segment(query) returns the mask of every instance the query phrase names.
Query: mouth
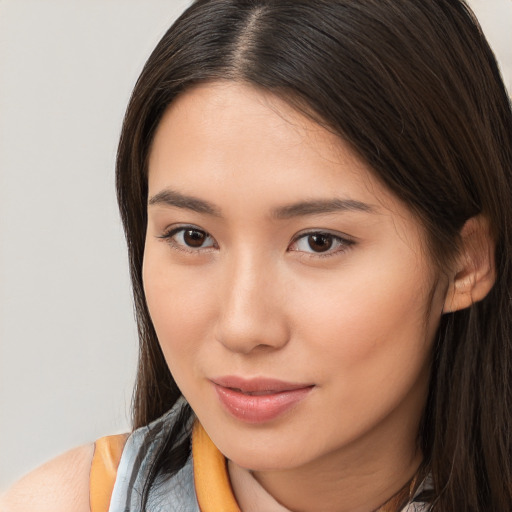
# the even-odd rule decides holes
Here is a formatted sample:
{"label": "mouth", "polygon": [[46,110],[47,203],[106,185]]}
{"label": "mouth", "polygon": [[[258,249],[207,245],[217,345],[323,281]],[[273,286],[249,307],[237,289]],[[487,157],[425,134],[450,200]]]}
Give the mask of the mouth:
{"label": "mouth", "polygon": [[288,391],[293,391],[314,386],[310,383],[295,383],[287,382],[276,379],[262,377],[258,378],[247,379],[235,376],[226,376],[212,379],[212,382],[217,385],[231,390],[250,395],[262,395],[278,393]]}
{"label": "mouth", "polygon": [[227,389],[231,390],[235,392],[241,393],[248,396],[262,396],[266,395],[279,393],[279,391],[272,390],[252,391],[245,391],[239,388],[228,387]]}
{"label": "mouth", "polygon": [[248,423],[264,423],[275,419],[296,406],[305,399],[314,388],[314,384],[304,383],[291,383],[278,380],[265,378],[245,379],[238,377],[230,376],[213,379],[212,383],[222,406],[231,416]]}

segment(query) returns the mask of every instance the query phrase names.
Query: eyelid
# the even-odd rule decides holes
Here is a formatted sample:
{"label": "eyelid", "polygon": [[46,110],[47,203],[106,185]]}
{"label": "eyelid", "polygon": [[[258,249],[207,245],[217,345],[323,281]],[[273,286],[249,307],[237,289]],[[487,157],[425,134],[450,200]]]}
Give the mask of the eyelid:
{"label": "eyelid", "polygon": [[[157,238],[165,242],[174,249],[189,254],[199,254],[210,251],[219,247],[214,237],[206,230],[198,226],[190,224],[175,224],[167,227],[161,235],[157,235]],[[186,245],[177,243],[173,238],[179,233],[187,230],[196,231],[203,233],[214,242],[212,245],[204,247],[193,248]]]}
{"label": "eyelid", "polygon": [[[301,253],[301,256],[318,258],[334,256],[340,253],[343,253],[350,249],[356,242],[354,238],[344,233],[327,229],[310,229],[297,233],[293,238],[288,249],[289,251]],[[290,247],[297,243],[301,239],[315,234],[318,235],[325,235],[330,236],[334,239],[339,242],[340,246],[336,249],[330,248],[324,252],[306,251],[302,251],[295,249],[290,249]]]}

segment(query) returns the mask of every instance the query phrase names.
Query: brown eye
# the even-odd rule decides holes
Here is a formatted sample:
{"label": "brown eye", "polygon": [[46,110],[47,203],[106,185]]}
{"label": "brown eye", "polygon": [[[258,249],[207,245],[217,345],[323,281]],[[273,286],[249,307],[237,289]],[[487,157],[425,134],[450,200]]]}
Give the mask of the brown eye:
{"label": "brown eye", "polygon": [[212,236],[207,232],[192,226],[176,227],[159,238],[161,238],[168,241],[169,245],[172,247],[189,252],[200,252],[204,249],[211,249],[216,247],[216,243]]}
{"label": "brown eye", "polygon": [[356,242],[341,233],[337,234],[321,231],[310,232],[297,236],[293,242],[289,247],[289,251],[295,251],[308,254],[311,256],[333,256],[344,252]]}
{"label": "brown eye", "polygon": [[321,253],[329,250],[333,245],[333,236],[328,234],[319,234],[315,233],[317,234],[312,234],[307,237],[307,241],[310,248],[315,252]]}
{"label": "brown eye", "polygon": [[208,237],[207,237],[206,233],[202,232],[203,231],[189,229],[189,230],[184,231],[183,236],[184,243],[190,247],[199,248],[203,246]]}

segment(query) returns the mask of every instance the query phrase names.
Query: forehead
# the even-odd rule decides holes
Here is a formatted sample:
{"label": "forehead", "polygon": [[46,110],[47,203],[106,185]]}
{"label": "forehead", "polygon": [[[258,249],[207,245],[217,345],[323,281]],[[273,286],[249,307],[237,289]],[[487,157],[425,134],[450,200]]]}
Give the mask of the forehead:
{"label": "forehead", "polygon": [[213,82],[199,85],[185,92],[167,108],[156,132],[149,158],[149,182],[150,196],[168,187],[186,194],[204,196],[215,203],[237,204],[247,209],[255,201],[260,207],[264,201],[273,209],[284,202],[341,197],[366,203],[376,208],[407,214],[407,208],[399,202],[375,176],[369,167],[341,138],[299,112],[275,95],[248,85],[231,82]]}

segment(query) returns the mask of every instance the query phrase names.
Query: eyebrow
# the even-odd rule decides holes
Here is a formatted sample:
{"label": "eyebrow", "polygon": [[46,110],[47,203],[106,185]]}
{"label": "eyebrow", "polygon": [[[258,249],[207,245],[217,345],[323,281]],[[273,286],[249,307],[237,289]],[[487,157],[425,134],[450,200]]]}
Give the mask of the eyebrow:
{"label": "eyebrow", "polygon": [[355,211],[371,213],[375,213],[375,207],[357,200],[349,199],[340,199],[336,198],[325,200],[312,200],[304,201],[276,208],[272,213],[272,217],[279,219],[286,219],[294,217],[311,215],[329,213],[343,211]]}
{"label": "eyebrow", "polygon": [[160,205],[188,209],[193,211],[218,217],[221,217],[221,212],[216,206],[209,202],[195,197],[179,193],[170,189],[164,189],[149,199],[148,204],[151,206],[156,205]]}
{"label": "eyebrow", "polygon": [[[335,198],[324,200],[308,200],[278,207],[271,211],[271,217],[278,219],[287,219],[296,217],[337,212],[340,211],[353,211],[360,212],[375,213],[375,207],[357,200]],[[159,192],[150,198],[148,202],[149,206],[158,205],[181,208],[190,210],[200,213],[220,217],[222,216],[221,211],[217,206],[205,200],[197,198],[193,196],[183,194],[167,188]]]}

